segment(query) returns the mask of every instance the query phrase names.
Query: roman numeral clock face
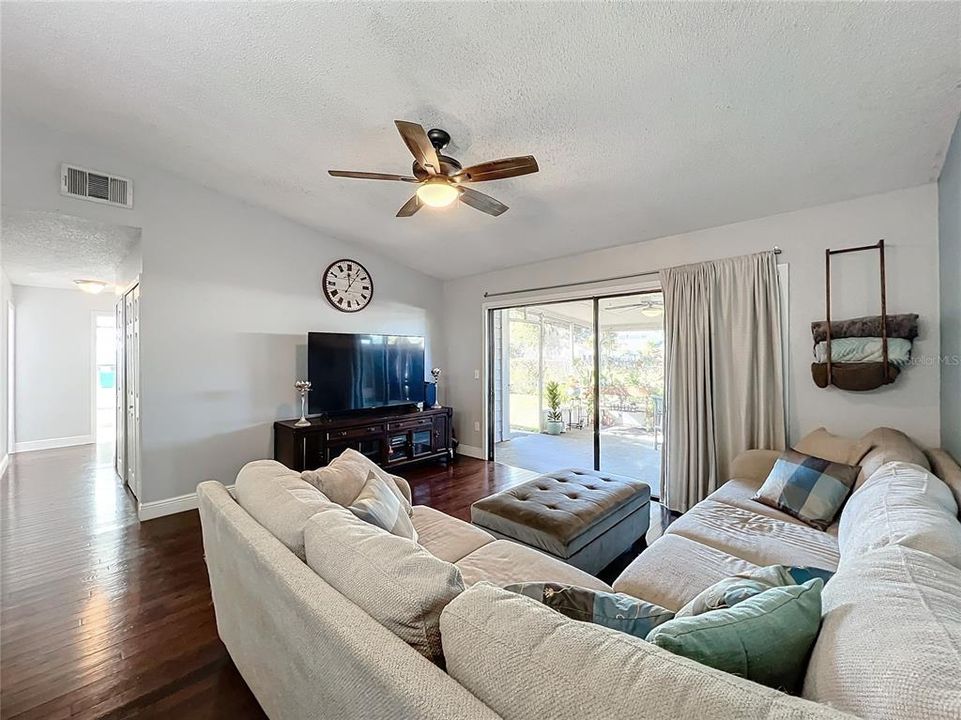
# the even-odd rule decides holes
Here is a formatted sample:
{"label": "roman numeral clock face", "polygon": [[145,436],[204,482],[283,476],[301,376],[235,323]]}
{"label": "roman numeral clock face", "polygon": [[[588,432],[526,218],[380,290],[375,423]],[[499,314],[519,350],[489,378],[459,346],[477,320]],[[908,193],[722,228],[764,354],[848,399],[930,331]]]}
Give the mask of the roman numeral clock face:
{"label": "roman numeral clock face", "polygon": [[347,259],[343,259],[333,262],[325,271],[322,278],[324,294],[333,307],[344,312],[356,312],[365,308],[371,301],[373,294],[373,283],[370,275],[362,265],[355,261]]}

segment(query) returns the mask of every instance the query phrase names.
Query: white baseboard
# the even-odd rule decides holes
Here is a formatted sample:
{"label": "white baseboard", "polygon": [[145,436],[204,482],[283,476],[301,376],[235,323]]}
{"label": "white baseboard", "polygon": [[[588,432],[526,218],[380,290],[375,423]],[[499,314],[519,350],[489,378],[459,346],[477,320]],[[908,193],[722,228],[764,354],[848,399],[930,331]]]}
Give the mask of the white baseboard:
{"label": "white baseboard", "polygon": [[16,453],[69,447],[96,443],[96,439],[94,435],[82,435],[80,436],[74,436],[31,441],[19,442],[15,443],[12,451]]}
{"label": "white baseboard", "polygon": [[457,446],[457,454],[478,459],[485,460],[487,459],[486,455],[483,450],[483,448],[466,445],[462,443]]}
{"label": "white baseboard", "polygon": [[[196,509],[198,505],[198,498],[196,492],[161,500],[139,504],[138,515],[141,522]],[[226,488],[233,494],[234,485],[230,485]]]}
{"label": "white baseboard", "polygon": [[0,476],[2,476],[6,471],[9,465],[9,454],[4,454],[2,458],[0,458]]}

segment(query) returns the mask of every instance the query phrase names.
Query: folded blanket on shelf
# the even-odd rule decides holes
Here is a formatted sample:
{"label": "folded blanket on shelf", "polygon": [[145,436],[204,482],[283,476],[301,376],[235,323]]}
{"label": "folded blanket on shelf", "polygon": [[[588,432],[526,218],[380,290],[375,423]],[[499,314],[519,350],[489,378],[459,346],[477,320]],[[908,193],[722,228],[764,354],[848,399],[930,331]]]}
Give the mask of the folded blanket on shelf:
{"label": "folded blanket on shelf", "polygon": [[[883,362],[882,339],[878,337],[850,337],[832,339],[831,344],[832,363],[846,363]],[[889,363],[898,367],[903,367],[909,362],[912,344],[910,340],[899,338],[888,338],[888,347]],[[819,341],[815,348],[815,361],[821,363],[827,362],[827,341]]]}
{"label": "folded blanket on shelf", "polygon": [[[881,316],[869,316],[831,322],[831,331],[832,339],[853,337],[866,338],[878,338],[881,334]],[[901,314],[897,315],[887,315],[887,338],[902,338],[908,340],[914,340],[918,335],[918,314]],[[827,321],[816,321],[811,323],[815,345],[827,339]]]}

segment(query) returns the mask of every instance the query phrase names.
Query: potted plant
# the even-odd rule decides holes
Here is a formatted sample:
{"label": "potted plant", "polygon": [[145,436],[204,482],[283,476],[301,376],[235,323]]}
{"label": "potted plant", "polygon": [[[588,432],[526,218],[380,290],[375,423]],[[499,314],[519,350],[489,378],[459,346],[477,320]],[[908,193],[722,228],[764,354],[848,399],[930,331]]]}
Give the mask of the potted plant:
{"label": "potted plant", "polygon": [[562,433],[564,428],[564,424],[560,410],[561,402],[561,392],[559,384],[555,381],[550,381],[545,387],[547,399],[548,410],[547,419],[545,425],[545,432],[550,435],[558,435]]}

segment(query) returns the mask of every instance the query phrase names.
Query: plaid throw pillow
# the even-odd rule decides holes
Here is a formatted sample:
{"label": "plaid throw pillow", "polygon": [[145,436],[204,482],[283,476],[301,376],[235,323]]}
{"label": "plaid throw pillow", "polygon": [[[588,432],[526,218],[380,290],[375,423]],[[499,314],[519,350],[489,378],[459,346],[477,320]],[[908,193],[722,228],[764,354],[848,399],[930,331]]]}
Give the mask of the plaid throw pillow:
{"label": "plaid throw pillow", "polygon": [[860,471],[860,467],[843,464],[804,454],[792,449],[781,454],[768,477],[752,499],[782,511],[818,529],[824,530],[831,525],[848,496]]}
{"label": "plaid throw pillow", "polygon": [[572,619],[597,624],[644,639],[657,626],[673,618],[674,613],[660,606],[640,600],[624,594],[603,592],[575,586],[546,582],[528,582],[508,585],[503,589],[529,597]]}
{"label": "plaid throw pillow", "polygon": [[395,535],[416,541],[418,536],[410,518],[400,500],[383,479],[371,471],[368,475],[367,480],[360,493],[348,509],[358,518],[383,529]]}

